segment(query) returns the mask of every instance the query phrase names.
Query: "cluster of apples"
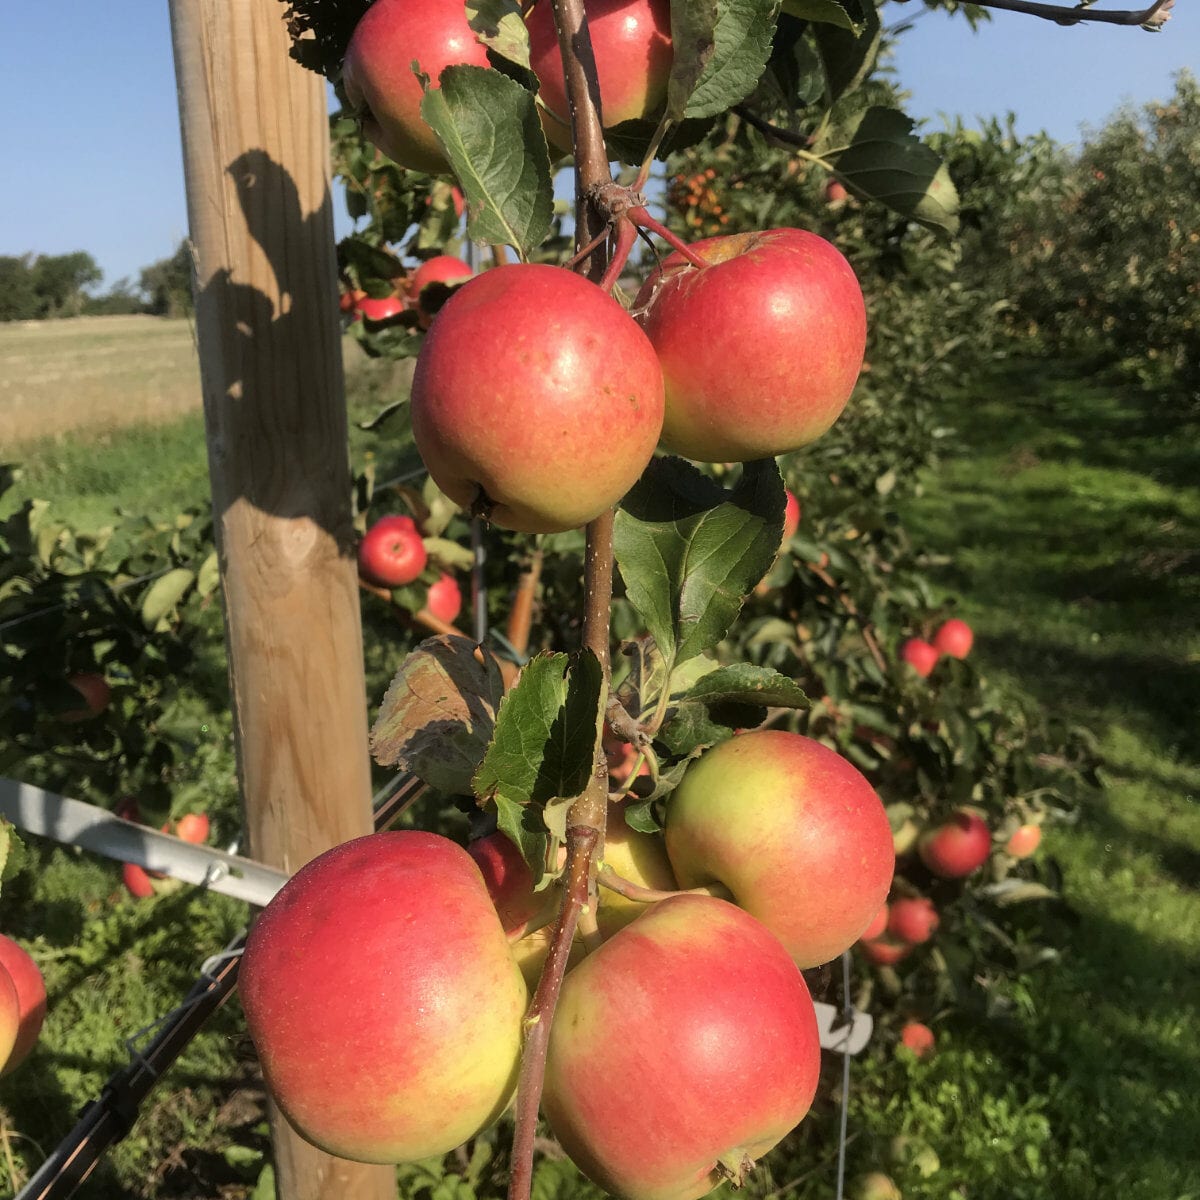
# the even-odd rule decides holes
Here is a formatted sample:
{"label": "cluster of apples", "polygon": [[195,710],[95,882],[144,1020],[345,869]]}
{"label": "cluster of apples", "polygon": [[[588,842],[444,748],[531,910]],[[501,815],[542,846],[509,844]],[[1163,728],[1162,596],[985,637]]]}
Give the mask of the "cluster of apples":
{"label": "cluster of apples", "polygon": [[4,935],[0,935],[0,1076],[7,1075],[26,1059],[36,1043],[46,1014],[47,995],[43,976],[33,959],[19,943]]}
{"label": "cluster of apples", "polygon": [[469,265],[453,255],[438,255],[424,261],[400,281],[391,295],[373,298],[359,288],[343,291],[339,303],[340,311],[353,321],[363,318],[377,322],[389,320],[411,310],[415,312],[418,328],[427,329],[449,289],[474,274]]}
{"label": "cluster of apples", "polygon": [[[397,514],[381,518],[370,527],[360,543],[358,554],[359,575],[367,582],[380,587],[390,588],[403,587],[416,582],[426,572],[429,554],[413,517]],[[448,624],[456,620],[462,608],[462,594],[458,582],[451,573],[441,570],[427,588],[424,607],[434,616]]]}
{"label": "cluster of apples", "polygon": [[[143,899],[173,890],[179,886],[178,881],[169,880],[162,872],[148,870],[139,864],[126,862],[122,868],[122,881],[127,891],[136,898]],[[173,822],[169,821],[161,825],[161,832],[172,833],[182,841],[198,845],[204,844],[208,838],[210,830],[210,821],[206,813],[186,813]],[[131,822],[141,823],[141,811],[136,799],[128,797],[118,803],[113,810],[115,815]]]}
{"label": "cluster of apples", "polygon": [[[830,960],[854,943],[883,902],[895,871],[892,834],[882,803],[865,778],[841,756],[807,737],[775,729],[745,732],[699,756],[669,800],[663,835],[629,830],[615,801],[601,865],[634,887],[599,891],[596,918],[601,944],[589,953],[574,947],[550,1037],[542,1110],[564,1149],[593,1181],[625,1200],[693,1200],[727,1179],[741,1182],[756,1159],[801,1121],[813,1100],[820,1068],[815,1012],[801,970]],[[298,872],[259,917],[247,943],[238,986],[269,1087],[301,1134],[334,1154],[369,1161],[409,1161],[450,1150],[494,1121],[514,1095],[528,995],[544,961],[559,900],[557,887],[535,892],[532,874],[513,844],[499,832],[463,847],[432,833],[405,831],[371,835],[328,851]]]}
{"label": "cluster of apples", "polygon": [[958,618],[950,618],[938,628],[931,642],[921,638],[912,638],[904,641],[899,656],[922,678],[928,677],[942,656],[965,659],[972,648],[974,637],[972,628],[964,621]]}

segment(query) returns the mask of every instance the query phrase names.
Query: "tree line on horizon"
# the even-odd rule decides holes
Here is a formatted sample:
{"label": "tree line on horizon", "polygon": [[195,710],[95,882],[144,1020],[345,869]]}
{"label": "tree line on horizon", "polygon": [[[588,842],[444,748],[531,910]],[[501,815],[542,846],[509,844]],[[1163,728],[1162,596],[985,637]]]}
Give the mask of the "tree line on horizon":
{"label": "tree line on horizon", "polygon": [[33,254],[0,256],[0,322],[49,319],[87,315],[145,314],[178,317],[192,312],[191,262],[186,242],[181,242],[172,255],[142,268],[136,281],[124,276],[103,294],[88,291],[101,281],[103,273],[92,256],[84,250],[58,255]]}

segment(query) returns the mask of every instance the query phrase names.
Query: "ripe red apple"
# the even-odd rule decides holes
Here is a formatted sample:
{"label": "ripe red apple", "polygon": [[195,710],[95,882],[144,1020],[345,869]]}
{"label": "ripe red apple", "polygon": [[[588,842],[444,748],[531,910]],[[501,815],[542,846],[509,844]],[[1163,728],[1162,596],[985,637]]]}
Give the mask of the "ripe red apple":
{"label": "ripe red apple", "polygon": [[1013,833],[1005,845],[1005,851],[1014,858],[1021,859],[1030,857],[1037,849],[1040,844],[1042,833],[1041,826],[1036,824],[1024,824]]}
{"label": "ripe red apple", "polygon": [[4,1052],[6,1017],[0,1012],[0,1076],[8,1074],[26,1058],[36,1043],[46,1014],[47,998],[44,980],[40,970],[26,950],[11,938],[0,934],[0,970],[7,975],[12,984],[16,999],[16,1029],[12,1044],[6,1056]]}
{"label": "ripe red apple", "polygon": [[258,917],[247,940],[238,984],[247,1021],[269,1086],[284,1113],[302,1135],[334,1155],[369,1162],[406,1162],[444,1153],[491,1124],[505,1108],[515,1086],[527,992],[479,870],[467,852],[446,838],[414,830],[363,836],[320,855],[295,874]]}
{"label": "ripe red apple", "polygon": [[941,625],[934,635],[933,646],[939,653],[960,659],[965,658],[971,650],[973,642],[973,631],[965,621],[957,618],[951,618]]}
{"label": "ripe red apple", "polygon": [[486,50],[469,27],[461,0],[375,0],[356,26],[343,62],[342,77],[348,104],[360,114],[364,136],[402,167],[438,174],[449,170],[440,142],[419,113],[424,91],[411,66],[414,60],[436,89],[441,71],[449,65],[466,64],[489,67]]}
{"label": "ripe red apple", "polygon": [[209,817],[203,813],[189,813],[180,817],[175,824],[174,835],[184,841],[195,844],[201,844],[207,841],[210,828]]}
{"label": "ripe red apple", "polygon": [[512,941],[521,938],[533,927],[539,926],[553,913],[560,901],[558,889],[550,888],[535,893],[532,873],[520,851],[510,838],[500,830],[469,843],[467,849],[480,871],[505,933]]}
{"label": "ripe red apple", "polygon": [[77,723],[94,718],[106,710],[111,700],[111,688],[103,675],[95,672],[78,672],[69,676],[66,681],[83,698],[85,706],[81,708],[68,710],[59,714],[59,720],[66,723]]}
{"label": "ripe red apple", "polygon": [[946,879],[962,878],[976,871],[989,857],[991,849],[991,834],[986,822],[974,812],[961,808],[945,823],[924,833],[918,843],[918,852],[923,862],[933,874]]}
{"label": "ripe red apple", "polygon": [[940,919],[935,906],[927,897],[903,897],[892,902],[887,922],[887,931],[900,941],[913,945],[921,944],[929,940],[938,927]]}
{"label": "ripe red apple", "polygon": [[388,587],[404,586],[416,580],[424,569],[427,561],[427,555],[422,539],[410,517],[382,518],[368,529],[359,547],[358,558],[359,570],[364,579],[379,586]]}
{"label": "ripe red apple", "polygon": [[888,904],[884,903],[860,936],[861,941],[872,941],[883,935],[888,926],[889,912]]}
{"label": "ripe red apple", "polygon": [[675,251],[649,277],[636,300],[642,323],[662,363],[667,400],[662,439],[664,447],[692,459],[713,462],[744,461],[778,455],[803,447],[827,431],[843,410],[859,374],[865,346],[866,320],[862,290],[848,262],[829,242],[807,231],[786,228],[700,240],[690,248],[709,265],[700,270]]}
{"label": "ripe red apple", "polygon": [[824,191],[824,198],[826,203],[830,205],[835,205],[843,203],[848,197],[848,192],[844,185],[838,181],[831,179],[826,185]]}
{"label": "ripe red apple", "polygon": [[736,903],[765,924],[782,942],[802,969],[827,962],[848,948],[862,933],[883,904],[893,878],[894,858],[891,828],[883,804],[865,777],[844,758],[812,739],[780,730],[756,730],[731,739],[702,754],[690,767],[668,803],[665,838],[668,856],[682,888],[720,883],[730,891]]}
{"label": "ripe red apple", "polygon": [[373,298],[365,295],[356,302],[355,309],[357,314],[369,320],[380,322],[396,316],[403,312],[405,307],[403,298],[398,295],[392,295],[380,298]]}
{"label": "ripe red apple", "polygon": [[[671,38],[670,0],[586,0],[585,4],[600,93],[602,123],[607,129],[626,121],[652,117],[665,99],[673,58]],[[561,123],[566,138],[569,115],[561,56],[549,0],[536,4],[527,20],[530,50],[530,65],[540,82],[539,98]]]}
{"label": "ripe red apple", "polygon": [[455,257],[447,255],[440,255],[423,262],[414,272],[410,280],[409,294],[418,312],[418,323],[422,329],[428,329],[436,312],[423,306],[421,296],[424,289],[430,284],[439,283],[448,285],[460,282],[472,276],[471,268],[463,261]]}
{"label": "ripe red apple", "polygon": [[699,896],[677,896],[655,905],[586,958],[566,976],[550,1038],[543,1102],[549,1125],[569,1156],[592,1181],[622,1200],[695,1200],[729,1178],[740,1184],[756,1160],[799,1123],[810,1107],[818,1080],[820,1052],[814,1011],[804,980],[778,941],[752,917],[722,900]]}
{"label": "ripe red apple", "polygon": [[783,532],[783,540],[786,544],[797,532],[801,519],[801,507],[797,498],[790,490],[786,490],[786,501]]}
{"label": "ripe red apple", "polygon": [[930,1055],[935,1047],[935,1036],[929,1027],[920,1022],[910,1021],[903,1026],[901,1033],[901,1043],[915,1054],[919,1059]]}
{"label": "ripe red apple", "polygon": [[419,353],[411,395],[413,434],[426,466],[441,490],[467,510],[483,503],[496,525],[524,532],[559,532],[586,524],[618,501],[638,479],[652,455],[661,427],[663,407],[662,369],[646,337],[621,306],[597,286],[565,268],[522,263],[489,270],[463,284],[441,310]]}
{"label": "ripe red apple", "polygon": [[459,586],[453,575],[442,571],[438,580],[429,587],[425,606],[433,616],[448,623],[454,622],[462,608],[462,594]]}
{"label": "ripe red apple", "polygon": [[0,965],[0,1065],[7,1064],[16,1046],[20,1032],[20,1005],[15,984],[5,968]]}
{"label": "ripe red apple", "polygon": [[869,940],[860,940],[857,944],[858,949],[870,963],[880,966],[894,966],[912,953],[912,946],[891,940],[886,935]]}
{"label": "ripe red apple", "polygon": [[928,677],[934,668],[939,657],[939,652],[927,641],[917,638],[912,638],[905,641],[901,647],[900,658],[906,663],[922,678]]}
{"label": "ripe red apple", "polygon": [[127,890],[136,898],[148,898],[156,894],[152,881],[146,870],[138,864],[130,863],[124,863],[122,870],[122,879]]}

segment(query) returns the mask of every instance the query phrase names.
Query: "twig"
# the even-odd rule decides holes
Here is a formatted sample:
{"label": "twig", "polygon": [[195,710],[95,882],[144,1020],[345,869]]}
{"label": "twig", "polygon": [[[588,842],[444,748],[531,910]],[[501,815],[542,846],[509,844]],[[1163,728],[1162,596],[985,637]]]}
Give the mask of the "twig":
{"label": "twig", "polygon": [[887,662],[866,619],[862,617],[853,599],[846,593],[840,591],[836,582],[822,567],[809,563],[809,570],[837,595],[838,600],[847,613],[858,623],[863,639],[877,666],[881,672],[887,672]]}
{"label": "twig", "polygon": [[646,903],[653,903],[680,895],[699,895],[732,900],[732,894],[724,885],[717,883],[690,889],[666,890],[648,888],[634,883],[617,874],[610,866],[602,865],[597,873],[597,882],[603,886],[630,900]]}
{"label": "twig", "polygon": [[1163,9],[1171,6],[1174,0],[1159,0],[1149,8],[1142,10],[1094,10],[1090,8],[1039,3],[1034,0],[971,0],[982,7],[999,9],[1030,15],[1053,21],[1061,25],[1073,25],[1082,22],[1095,22],[1126,26],[1159,26],[1168,18],[1164,16],[1158,21],[1153,20]]}
{"label": "twig", "polygon": [[524,565],[520,576],[507,623],[507,638],[512,649],[523,658],[528,653],[534,607],[543,564],[543,550],[535,548]]}

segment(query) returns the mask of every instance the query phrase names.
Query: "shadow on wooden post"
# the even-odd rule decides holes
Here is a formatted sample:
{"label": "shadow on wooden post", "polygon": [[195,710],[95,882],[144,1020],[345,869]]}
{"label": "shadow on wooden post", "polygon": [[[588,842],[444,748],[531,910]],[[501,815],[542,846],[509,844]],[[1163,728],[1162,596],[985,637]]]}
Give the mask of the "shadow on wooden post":
{"label": "shadow on wooden post", "polygon": [[[239,771],[252,856],[293,872],[321,850],[371,830],[367,722],[358,592],[352,546],[348,452],[337,307],[324,83],[291,61],[279,0],[172,0],[171,13],[196,280],[197,322],[215,523],[220,556]],[[395,1200],[395,1170],[333,1159],[297,1137],[276,1110],[271,1119],[280,1200]]]}

